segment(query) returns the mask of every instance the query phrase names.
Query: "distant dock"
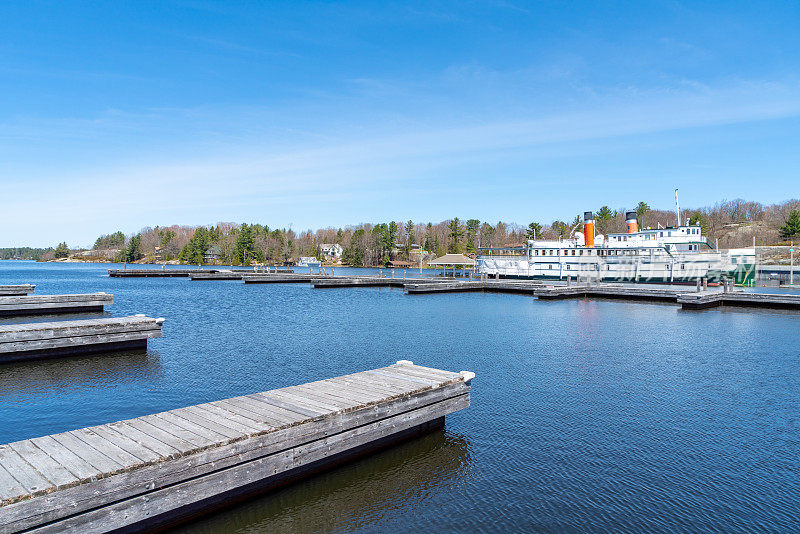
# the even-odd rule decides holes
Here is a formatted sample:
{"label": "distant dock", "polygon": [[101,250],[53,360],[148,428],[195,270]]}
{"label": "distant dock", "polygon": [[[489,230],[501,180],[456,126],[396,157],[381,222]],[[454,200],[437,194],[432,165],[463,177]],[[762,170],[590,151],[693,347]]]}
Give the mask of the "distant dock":
{"label": "distant dock", "polygon": [[32,323],[5,325],[0,325],[0,363],[13,361],[121,350],[146,349],[148,339],[162,336],[162,325],[165,320],[136,315],[127,317]]}
{"label": "distant dock", "polygon": [[225,505],[442,426],[446,415],[469,407],[471,372],[456,373],[419,366],[405,360],[395,365],[334,378],[177,409],[118,422],[0,445],[0,524],[5,531],[73,531],[77,532],[138,531],[164,528]]}
{"label": "distant dock", "polygon": [[0,297],[0,317],[5,317],[35,315],[93,312],[102,312],[105,306],[113,304],[113,295],[105,293],[92,293],[90,294],[46,295],[33,295]]}
{"label": "distant dock", "polygon": [[20,285],[0,285],[0,296],[13,296],[28,295],[34,292],[35,285],[27,284]]}
{"label": "distant dock", "polygon": [[[201,276],[213,274],[219,274],[224,275],[232,273],[239,274],[253,274],[266,273],[262,270],[257,270],[257,268],[243,269],[199,268],[188,269],[184,268],[179,269],[175,268],[171,269],[167,268],[154,268],[152,269],[109,269],[107,274],[111,277],[125,277],[130,278],[153,277],[182,277]],[[278,270],[277,273],[292,273],[292,270]],[[212,278],[207,279],[226,279],[221,277]]]}

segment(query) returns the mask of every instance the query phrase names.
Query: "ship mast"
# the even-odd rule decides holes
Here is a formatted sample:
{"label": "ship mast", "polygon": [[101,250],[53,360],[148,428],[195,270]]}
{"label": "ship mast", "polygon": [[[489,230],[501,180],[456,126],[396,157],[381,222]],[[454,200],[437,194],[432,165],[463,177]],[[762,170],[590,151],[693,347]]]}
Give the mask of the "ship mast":
{"label": "ship mast", "polygon": [[678,190],[676,187],[675,191],[676,209],[677,223],[677,227],[681,227],[681,219],[678,194]]}

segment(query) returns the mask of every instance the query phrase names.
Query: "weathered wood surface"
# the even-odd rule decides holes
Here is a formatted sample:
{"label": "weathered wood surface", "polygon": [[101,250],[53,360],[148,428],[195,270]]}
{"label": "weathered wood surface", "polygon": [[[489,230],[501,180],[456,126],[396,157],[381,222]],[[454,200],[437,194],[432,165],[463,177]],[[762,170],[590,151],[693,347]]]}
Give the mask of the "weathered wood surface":
{"label": "weathered wood surface", "polygon": [[683,309],[703,309],[721,306],[748,307],[755,307],[777,309],[800,309],[800,295],[767,293],[735,292],[726,292],[703,293],[689,292],[679,297],[677,301]]}
{"label": "weathered wood surface", "polygon": [[113,295],[104,293],[87,294],[47,295],[33,295],[0,297],[0,316],[14,316],[84,312],[102,312],[104,306],[113,304]]}
{"label": "weathered wood surface", "polygon": [[20,285],[0,285],[0,296],[12,296],[27,295],[33,293],[36,285],[26,284],[22,284]]}
{"label": "weathered wood surface", "polygon": [[163,320],[137,315],[127,317],[91,319],[69,321],[0,325],[0,362],[13,361],[25,359],[111,350],[146,347],[147,339],[161,337]]}
{"label": "weathered wood surface", "polygon": [[443,424],[444,416],[469,406],[471,373],[454,373],[400,362],[392,366],[290,387],[182,408],[133,419],[0,445],[0,533],[29,529],[34,532],[78,531],[103,532],[118,529],[141,530],[165,526],[264,489]]}

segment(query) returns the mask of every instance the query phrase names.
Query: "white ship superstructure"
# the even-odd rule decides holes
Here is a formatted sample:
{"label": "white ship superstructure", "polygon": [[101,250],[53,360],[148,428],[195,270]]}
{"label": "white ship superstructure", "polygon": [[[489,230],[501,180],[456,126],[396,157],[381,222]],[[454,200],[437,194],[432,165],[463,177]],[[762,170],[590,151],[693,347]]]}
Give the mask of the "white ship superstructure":
{"label": "white ship superstructure", "polygon": [[480,249],[478,264],[481,273],[504,278],[537,278],[564,279],[568,277],[591,280],[669,283],[686,283],[705,277],[714,282],[724,276],[733,277],[737,283],[747,283],[752,279],[755,256],[754,248],[723,250],[714,250],[703,235],[699,226],[681,225],[639,230],[636,212],[626,212],[627,233],[596,235],[592,212],[585,212],[583,232],[574,232],[568,240],[531,240],[520,246]]}

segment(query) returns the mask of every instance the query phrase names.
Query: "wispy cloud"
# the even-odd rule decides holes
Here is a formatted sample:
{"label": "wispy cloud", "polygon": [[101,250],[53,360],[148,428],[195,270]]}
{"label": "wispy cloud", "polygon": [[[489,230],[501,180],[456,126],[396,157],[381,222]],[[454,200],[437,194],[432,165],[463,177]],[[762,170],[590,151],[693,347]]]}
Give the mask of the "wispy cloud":
{"label": "wispy cloud", "polygon": [[[359,198],[363,201],[389,193],[405,198],[407,189],[466,164],[507,165],[510,160],[544,157],[551,151],[564,159],[585,150],[584,143],[605,140],[605,150],[613,151],[630,145],[612,140],[679,130],[745,123],[800,116],[800,85],[791,83],[740,82],[722,88],[703,85],[649,92],[626,90],[604,96],[602,105],[578,111],[558,112],[512,121],[477,121],[469,125],[424,124],[376,135],[377,125],[365,135],[324,143],[299,139],[277,151],[257,136],[243,138],[234,146],[228,141],[211,144],[207,155],[196,154],[182,158],[167,158],[136,165],[113,165],[91,171],[64,169],[57,181],[48,179],[46,188],[35,187],[38,193],[32,197],[30,180],[3,179],[0,183],[0,197],[18,199],[3,215],[4,220],[20,219],[44,205],[49,207],[45,216],[51,222],[68,220],[75,225],[95,225],[101,220],[135,212],[138,222],[171,213],[178,219],[210,207],[235,215],[242,206],[312,205],[320,202]],[[311,222],[293,219],[303,227]],[[126,115],[123,124],[135,118]],[[353,213],[353,223],[360,217]]]}

